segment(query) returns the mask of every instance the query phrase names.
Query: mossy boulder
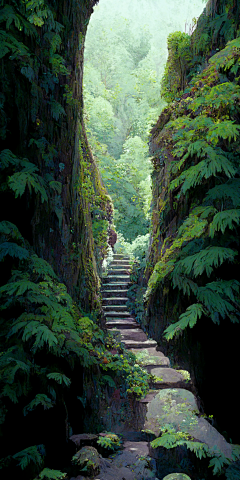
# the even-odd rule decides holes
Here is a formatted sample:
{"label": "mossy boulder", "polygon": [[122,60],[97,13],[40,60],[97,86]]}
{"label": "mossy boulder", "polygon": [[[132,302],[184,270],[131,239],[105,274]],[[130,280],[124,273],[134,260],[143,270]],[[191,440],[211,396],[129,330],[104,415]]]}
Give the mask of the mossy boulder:
{"label": "mossy boulder", "polygon": [[189,476],[185,474],[181,473],[174,473],[170,474],[164,477],[163,480],[191,480]]}
{"label": "mossy boulder", "polygon": [[100,462],[102,457],[94,447],[89,446],[85,446],[78,451],[72,458],[72,464],[74,468],[74,475],[78,475],[78,473],[83,472],[87,476],[92,477],[96,475],[100,472]]}

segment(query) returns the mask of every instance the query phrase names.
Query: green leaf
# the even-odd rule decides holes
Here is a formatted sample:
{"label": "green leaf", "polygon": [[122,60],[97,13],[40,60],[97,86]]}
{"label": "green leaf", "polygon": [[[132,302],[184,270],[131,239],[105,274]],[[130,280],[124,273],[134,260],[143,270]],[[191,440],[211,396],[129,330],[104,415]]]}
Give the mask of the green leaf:
{"label": "green leaf", "polygon": [[111,387],[116,387],[116,384],[111,376],[107,375],[103,375],[101,378],[103,382],[105,382]]}
{"label": "green leaf", "polygon": [[29,251],[13,242],[5,242],[1,244],[0,245],[0,262],[8,255],[14,258],[18,258],[20,260],[27,259],[29,256]]}
{"label": "green leaf", "polygon": [[23,471],[28,465],[32,463],[36,465],[41,465],[43,461],[42,455],[39,453],[38,449],[44,449],[43,445],[40,445],[36,446],[32,446],[25,449],[19,452],[11,457],[15,459],[20,462],[17,465],[21,467]]}
{"label": "green leaf", "polygon": [[221,473],[222,469],[227,463],[228,466],[231,462],[232,461],[223,456],[219,456],[211,459],[209,463],[209,467],[213,467],[213,475],[215,475]]}
{"label": "green leaf", "polygon": [[213,238],[215,233],[219,231],[223,233],[225,232],[226,228],[234,229],[238,224],[239,226],[240,218],[240,209],[233,209],[229,210],[226,210],[219,212],[215,215],[211,224],[210,225],[210,237]]}
{"label": "green leaf", "polygon": [[188,276],[191,272],[195,278],[196,277],[203,274],[203,272],[206,272],[208,277],[210,276],[213,271],[213,267],[217,268],[219,266],[225,261],[233,262],[237,252],[229,248],[213,246],[210,246],[193,255],[189,256],[184,259],[179,261],[175,265],[174,271],[172,276],[174,277],[184,272]]}
{"label": "green leaf", "polygon": [[48,469],[50,468],[44,468],[38,475],[38,477],[33,480],[63,480],[66,478],[67,474],[62,472],[58,470]]}
{"label": "green leaf", "polygon": [[188,326],[191,328],[195,325],[199,317],[200,319],[203,314],[207,314],[204,308],[200,303],[196,303],[189,306],[184,313],[180,315],[179,320],[179,321],[173,324],[166,328],[164,332],[164,336],[167,340],[171,340],[175,335],[183,330]]}
{"label": "green leaf", "polygon": [[55,380],[58,384],[62,384],[64,383],[67,387],[70,386],[71,382],[71,380],[65,375],[61,373],[57,372],[54,372],[47,374],[47,378]]}
{"label": "green leaf", "polygon": [[31,195],[32,189],[36,192],[40,194],[41,202],[48,201],[48,197],[44,185],[44,181],[41,176],[40,176],[35,173],[30,173],[30,171],[20,171],[22,172],[17,172],[10,176],[8,182],[8,186],[15,192],[15,197],[22,196],[27,186],[28,187]]}
{"label": "green leaf", "polygon": [[44,394],[37,394],[33,400],[27,405],[24,407],[23,412],[24,416],[26,416],[29,412],[33,410],[39,405],[43,406],[44,410],[47,410],[53,407],[52,401]]}

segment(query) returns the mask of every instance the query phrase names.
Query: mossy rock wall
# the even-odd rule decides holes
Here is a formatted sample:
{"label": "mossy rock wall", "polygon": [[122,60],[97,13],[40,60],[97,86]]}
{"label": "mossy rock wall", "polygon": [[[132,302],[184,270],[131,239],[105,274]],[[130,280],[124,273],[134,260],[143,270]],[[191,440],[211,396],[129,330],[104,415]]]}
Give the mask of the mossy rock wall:
{"label": "mossy rock wall", "polygon": [[[206,195],[222,182],[233,182],[224,173],[219,173],[220,180],[216,180],[217,174],[204,177],[199,168],[199,176],[190,186],[191,180],[187,172],[192,172],[202,159],[210,157],[202,155],[200,145],[198,151],[193,152],[196,140],[208,141],[207,147],[223,149],[224,155],[233,150],[238,163],[240,154],[237,139],[225,141],[223,133],[214,144],[208,135],[208,127],[194,127],[194,122],[206,121],[215,125],[230,120],[233,129],[240,123],[239,110],[230,89],[236,91],[239,100],[239,25],[239,3],[227,0],[217,2],[209,1],[200,18],[191,39],[189,50],[189,62],[185,65],[186,75],[186,88],[181,92],[181,85],[173,92],[174,101],[165,108],[151,132],[150,153],[153,158],[153,190],[151,243],[145,275],[148,286],[145,296],[145,314],[144,325],[150,336],[158,341],[171,360],[173,365],[178,364],[189,370],[208,414],[213,414],[220,431],[227,431],[227,438],[239,443],[239,425],[236,421],[237,411],[236,392],[230,395],[225,385],[222,367],[225,357],[229,366],[225,378],[235,389],[236,367],[238,360],[239,323],[231,321],[230,311],[224,316],[214,317],[214,311],[208,318],[207,311],[188,327],[175,330],[173,337],[165,338],[164,331],[173,332],[171,325],[177,323],[181,314],[193,303],[201,303],[197,292],[209,281],[239,281],[238,261],[239,249],[233,237],[230,241],[231,229],[225,231],[226,238],[219,229],[218,238],[209,236],[210,227],[217,211],[231,208],[231,200],[225,200],[220,208],[216,202],[206,203]],[[191,287],[184,289],[182,277],[173,274],[177,262],[214,245],[220,245],[234,249],[236,261],[223,264],[216,270],[215,278],[205,272],[207,262],[203,263],[203,274],[193,275],[193,270],[189,269],[191,281],[196,282],[197,290]],[[221,95],[225,95],[222,110],[208,99],[208,95],[218,90],[218,102]],[[216,208],[212,216],[199,219],[198,214],[206,208]],[[189,144],[176,150],[176,144],[183,145],[185,138],[189,138],[192,130],[193,136]],[[202,222],[200,229],[191,237],[191,230]],[[239,228],[237,224],[233,235],[239,237]],[[238,181],[238,174],[234,173],[233,183]],[[227,97],[232,105],[231,110],[227,111],[228,105]],[[191,223],[194,215],[196,211],[196,224]],[[233,311],[238,312],[237,299]],[[188,219],[190,223],[188,227],[183,225]],[[186,233],[179,234],[180,228]],[[166,70],[169,75],[172,71]]]}
{"label": "mossy rock wall", "polygon": [[[19,10],[13,2],[9,2],[10,13],[5,6],[6,20],[10,14],[19,15],[20,20],[25,22],[26,28],[12,22],[7,32],[24,46],[24,51],[11,56],[9,51],[1,61],[1,100],[3,104],[0,151],[7,149],[20,158],[24,158],[35,165],[42,182],[47,182],[47,201],[42,201],[40,194],[33,188],[26,187],[24,193],[15,199],[14,191],[8,188],[1,191],[1,203],[6,206],[1,211],[1,220],[8,220],[15,224],[23,235],[30,243],[38,255],[49,262],[74,299],[85,309],[95,309],[98,305],[99,274],[103,252],[94,246],[92,230],[92,218],[87,181],[89,177],[101,211],[101,217],[107,221],[111,219],[112,211],[111,202],[101,181],[99,172],[89,149],[83,123],[83,111],[82,88],[84,39],[89,19],[96,0],[74,2],[48,0],[46,17],[43,12],[43,7],[36,11],[35,21],[20,1]],[[2,183],[15,172],[14,168],[9,168],[3,173]],[[97,268],[94,250],[100,257]]]}

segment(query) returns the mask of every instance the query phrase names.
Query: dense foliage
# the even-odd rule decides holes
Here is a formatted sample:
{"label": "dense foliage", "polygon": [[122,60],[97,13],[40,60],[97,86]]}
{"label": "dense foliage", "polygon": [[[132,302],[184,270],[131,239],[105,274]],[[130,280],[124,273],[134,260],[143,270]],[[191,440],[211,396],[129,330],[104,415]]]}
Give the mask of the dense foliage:
{"label": "dense foliage", "polygon": [[[193,327],[201,317],[209,317],[215,324],[226,317],[232,322],[239,322],[239,277],[237,269],[238,260],[239,234],[239,135],[240,131],[239,118],[239,63],[240,41],[238,37],[227,44],[226,48],[211,57],[210,64],[191,80],[180,100],[175,102],[163,114],[167,120],[158,140],[161,145],[161,155],[168,175],[168,196],[163,197],[159,214],[159,221],[161,226],[169,212],[178,216],[178,225],[173,236],[168,235],[162,243],[160,256],[149,281],[146,297],[147,302],[153,291],[168,278],[172,283],[173,289],[177,288],[186,298],[187,310],[180,315],[179,321],[168,327],[165,332],[166,338],[171,339],[188,326]],[[184,204],[186,218],[177,214]],[[171,146],[171,160],[169,163],[166,151]],[[186,210],[186,199],[189,206]],[[155,159],[157,169],[159,164]]]}

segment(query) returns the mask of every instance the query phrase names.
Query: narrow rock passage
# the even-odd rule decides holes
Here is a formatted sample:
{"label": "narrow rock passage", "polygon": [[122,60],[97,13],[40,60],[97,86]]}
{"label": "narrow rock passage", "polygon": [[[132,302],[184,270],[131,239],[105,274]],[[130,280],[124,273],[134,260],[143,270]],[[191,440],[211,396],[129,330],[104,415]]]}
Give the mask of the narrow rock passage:
{"label": "narrow rock passage", "polygon": [[[156,341],[148,338],[134,318],[129,312],[126,305],[128,300],[127,293],[130,282],[130,268],[129,257],[119,254],[115,254],[107,276],[104,280],[102,288],[103,302],[107,328],[112,331],[119,332],[121,342],[136,355],[138,360],[145,369],[154,376],[150,391],[145,398],[141,399],[135,413],[135,430],[130,431],[126,420],[126,428],[116,433],[122,433],[124,441],[123,451],[111,459],[104,460],[101,471],[95,480],[134,480],[163,479],[165,475],[175,472],[189,473],[190,466],[187,470],[179,468],[174,471],[174,463],[178,466],[179,459],[175,454],[175,449],[167,450],[167,459],[162,454],[163,447],[153,449],[146,439],[159,437],[160,427],[170,423],[175,426],[178,431],[187,431],[193,440],[205,443],[212,452],[220,453],[231,459],[232,447],[218,431],[204,418],[200,417],[196,398],[193,393],[194,387],[189,377],[188,372],[178,371],[170,367],[170,361],[161,351]],[[138,420],[139,413],[143,415],[143,419]],[[194,473],[192,479],[195,479]]]}

